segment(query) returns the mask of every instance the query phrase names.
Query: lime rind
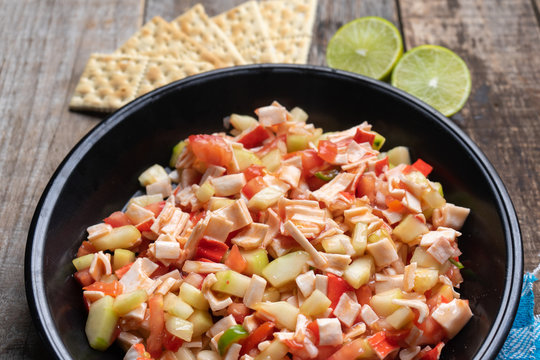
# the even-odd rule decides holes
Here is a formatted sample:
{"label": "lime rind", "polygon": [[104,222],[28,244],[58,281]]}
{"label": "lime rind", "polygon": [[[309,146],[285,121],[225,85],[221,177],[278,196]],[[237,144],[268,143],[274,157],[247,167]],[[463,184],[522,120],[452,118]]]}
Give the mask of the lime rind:
{"label": "lime rind", "polygon": [[374,16],[370,16],[357,19],[350,22],[341,27],[332,38],[328,45],[326,55],[327,62],[330,67],[353,72],[378,79],[384,79],[388,77],[403,52],[403,43],[399,31],[392,23],[385,19]]}
{"label": "lime rind", "polygon": [[396,65],[392,74],[391,84],[417,97],[436,109],[446,116],[451,116],[462,109],[471,92],[471,77],[466,64],[458,55],[445,47],[434,45],[421,45],[405,53]]}

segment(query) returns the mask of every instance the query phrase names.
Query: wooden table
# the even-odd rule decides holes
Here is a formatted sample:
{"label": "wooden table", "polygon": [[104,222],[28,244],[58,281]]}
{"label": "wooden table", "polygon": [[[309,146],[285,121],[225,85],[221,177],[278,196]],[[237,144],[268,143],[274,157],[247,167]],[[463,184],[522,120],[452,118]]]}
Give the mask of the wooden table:
{"label": "wooden table", "polygon": [[[145,22],[158,14],[169,21],[198,1],[194,0],[0,0],[0,179],[4,179],[0,192],[0,353],[1,359],[42,358],[41,345],[31,321],[25,298],[23,275],[25,242],[32,215],[41,193],[57,166],[77,141],[103,118],[68,111],[68,102],[90,53],[94,52],[111,53]],[[343,24],[355,18],[370,15],[381,16],[397,24],[403,33],[406,50],[422,44],[438,44],[448,47],[463,57],[471,71],[473,83],[472,93],[464,109],[452,118],[481,148],[496,168],[511,194],[521,225],[525,255],[525,270],[532,271],[539,262],[540,242],[537,235],[540,228],[540,146],[537,141],[540,137],[540,0],[429,0],[320,0],[309,63],[325,66],[325,48],[332,34]],[[203,1],[209,15],[213,15],[232,7],[243,0]],[[536,289],[537,299],[540,299],[540,289]]]}

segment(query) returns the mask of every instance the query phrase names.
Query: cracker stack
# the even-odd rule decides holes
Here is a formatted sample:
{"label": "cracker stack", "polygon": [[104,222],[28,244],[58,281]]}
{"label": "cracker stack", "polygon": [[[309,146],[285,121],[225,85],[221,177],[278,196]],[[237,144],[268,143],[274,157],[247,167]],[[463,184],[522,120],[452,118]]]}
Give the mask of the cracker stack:
{"label": "cracker stack", "polygon": [[317,0],[267,0],[258,2],[249,1],[212,18],[207,15],[202,5],[197,4],[169,23],[159,16],[152,19],[112,54],[92,54],[83,72],[70,103],[70,109],[87,111],[110,112],[115,110],[136,98],[156,88],[191,75],[222,67],[256,63],[291,63],[302,64],[307,62],[317,4]]}

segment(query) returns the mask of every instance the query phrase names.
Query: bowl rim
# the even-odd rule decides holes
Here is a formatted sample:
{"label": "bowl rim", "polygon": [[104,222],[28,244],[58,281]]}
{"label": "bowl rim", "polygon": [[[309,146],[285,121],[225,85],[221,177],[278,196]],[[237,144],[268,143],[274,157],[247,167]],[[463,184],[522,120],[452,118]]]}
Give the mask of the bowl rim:
{"label": "bowl rim", "polygon": [[114,126],[132,113],[153,102],[153,99],[171,92],[184,85],[243,74],[249,72],[269,72],[276,71],[296,73],[314,73],[327,76],[359,81],[379,89],[427,114],[442,126],[448,134],[460,143],[483,173],[496,199],[496,206],[500,209],[504,235],[506,240],[507,264],[505,283],[501,304],[494,322],[486,337],[473,359],[495,358],[504,343],[509,332],[518,307],[522,284],[523,264],[523,252],[520,227],[514,207],[508,192],[494,167],[476,144],[452,121],[427,104],[407,93],[386,83],[357,74],[315,65],[275,64],[252,64],[214,70],[185,78],[156,89],[134,100],[108,116],[87,133],[71,150],[59,165],[44,189],[36,208],[29,228],[25,252],[24,276],[27,301],[33,322],[42,341],[49,346],[52,354],[58,359],[71,359],[71,355],[62,341],[55,327],[47,326],[54,323],[47,299],[42,275],[45,236],[56,201],[71,172],[86,153]]}

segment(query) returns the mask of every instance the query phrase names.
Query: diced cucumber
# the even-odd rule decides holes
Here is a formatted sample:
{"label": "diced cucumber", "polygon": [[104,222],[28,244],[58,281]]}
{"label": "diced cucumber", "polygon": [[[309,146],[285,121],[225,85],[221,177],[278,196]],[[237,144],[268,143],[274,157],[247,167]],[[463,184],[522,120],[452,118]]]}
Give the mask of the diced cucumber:
{"label": "diced cucumber", "polygon": [[225,207],[232,204],[235,200],[227,198],[221,197],[212,197],[209,199],[208,206],[208,210],[210,211],[214,211]]}
{"label": "diced cucumber", "polygon": [[375,272],[375,268],[373,259],[370,255],[366,255],[356,259],[350,264],[348,266],[344,274],[344,278],[353,288],[358,289],[369,281],[370,276]]}
{"label": "diced cucumber", "polygon": [[171,168],[175,168],[176,167],[176,163],[179,156],[185,147],[186,145],[186,141],[184,140],[176,144],[173,148],[172,153],[169,164]]}
{"label": "diced cucumber", "polygon": [[262,276],[262,272],[264,268],[268,265],[269,261],[267,251],[261,248],[251,250],[239,250],[247,263],[246,269],[244,271],[245,275],[251,276],[255,274]]}
{"label": "diced cucumber", "polygon": [[412,215],[407,215],[394,229],[392,233],[395,236],[401,241],[405,243],[409,243],[411,242],[421,235],[425,234],[429,231],[428,227],[421,221]]}
{"label": "diced cucumber", "polygon": [[177,296],[172,293],[168,293],[164,298],[164,310],[168,313],[179,318],[186,319],[193,314],[194,311],[192,307],[181,299],[181,298]]}
{"label": "diced cucumber", "polygon": [[258,312],[268,315],[275,320],[278,327],[282,328],[286,328],[290,330],[294,331],[296,326],[297,317],[299,313],[299,309],[287,302],[283,301],[279,301],[277,302],[264,302],[258,303],[254,305],[254,309]]}
{"label": "diced cucumber", "polygon": [[298,107],[294,107],[293,109],[288,112],[291,114],[293,121],[300,122],[306,122],[308,118],[308,114],[302,109]]}
{"label": "diced cucumber", "polygon": [[140,305],[147,300],[147,294],[145,290],[140,289],[126,294],[121,294],[116,297],[114,301],[113,307],[116,312],[119,316],[123,316]]}
{"label": "diced cucumber", "polygon": [[201,291],[190,284],[183,282],[180,288],[179,297],[185,302],[193,307],[197,309],[204,310],[208,310],[209,306],[208,302]]}
{"label": "diced cucumber", "polygon": [[135,261],[135,253],[129,250],[123,249],[116,249],[114,250],[113,261],[113,270],[117,270]]}
{"label": "diced cucumber", "polygon": [[384,239],[387,238],[391,239],[390,236],[386,230],[382,229],[378,229],[372,233],[367,237],[367,242],[370,243],[374,243]]}
{"label": "diced cucumber", "polygon": [[278,258],[269,263],[262,271],[264,277],[275,287],[279,287],[293,280],[301,273],[304,266],[310,257],[308,253],[304,251],[297,251],[285,255]]}
{"label": "diced cucumber", "polygon": [[393,327],[398,330],[403,328],[409,324],[414,318],[414,314],[410,308],[406,307],[401,307],[395,311],[390,315],[386,317],[386,321]]}
{"label": "diced cucumber", "polygon": [[212,317],[208,311],[202,310],[197,309],[187,320],[193,324],[193,339],[198,337],[207,331],[212,327],[213,323]]}
{"label": "diced cucumber", "polygon": [[312,293],[303,303],[300,307],[300,312],[307,316],[315,316],[319,315],[323,313],[330,307],[331,303],[327,296],[317,289],[315,289]]}
{"label": "diced cucumber", "polygon": [[307,135],[303,134],[288,134],[286,138],[287,150],[288,153],[304,150],[308,147],[308,144],[311,139],[312,138]]}
{"label": "diced cucumber", "polygon": [[152,195],[144,195],[136,197],[130,199],[128,203],[128,207],[133,203],[134,203],[142,207],[144,207],[152,204],[158,202],[163,201],[163,195],[161,194],[154,194]]}
{"label": "diced cucumber", "polygon": [[256,356],[254,360],[279,360],[284,359],[290,349],[285,344],[280,341],[276,339],[272,343]]}
{"label": "diced cucumber", "polygon": [[254,195],[248,202],[248,208],[254,210],[258,210],[263,211],[277,203],[281,197],[285,194],[280,190],[273,187],[266,187],[261,190]]}
{"label": "diced cucumber", "polygon": [[156,164],[146,170],[140,175],[138,179],[141,185],[142,186],[146,186],[162,180],[168,180],[168,175],[164,168],[160,165]]}
{"label": "diced cucumber", "polygon": [[246,149],[233,147],[233,154],[238,164],[239,171],[243,171],[247,168],[252,165],[262,165],[261,160],[252,152]]}
{"label": "diced cucumber", "polygon": [[355,255],[360,256],[364,254],[366,249],[367,243],[367,224],[359,222],[356,223],[351,237],[351,241],[353,248],[355,251]]}
{"label": "diced cucumber", "polygon": [[394,166],[396,166],[400,164],[404,164],[409,165],[411,164],[410,153],[409,155],[409,150],[407,147],[403,146],[397,146],[387,151],[387,155],[389,163],[390,164]]}
{"label": "diced cucumber", "polygon": [[89,254],[78,257],[72,260],[72,262],[78,272],[79,271],[89,268],[93,260],[94,256],[94,254]]}
{"label": "diced cucumber", "polygon": [[324,250],[328,253],[338,254],[342,254],[344,255],[348,254],[348,248],[350,249],[353,245],[348,245],[348,247],[345,245],[347,242],[350,244],[352,240],[346,235],[342,234],[339,234],[324,238],[321,242]]}
{"label": "diced cucumber", "polygon": [[262,165],[266,167],[268,171],[273,172],[277,170],[281,165],[282,157],[280,152],[279,149],[274,149],[261,158]]}
{"label": "diced cucumber", "polygon": [[245,115],[231,114],[230,117],[230,123],[234,128],[238,130],[243,131],[249,128],[254,127],[258,125],[258,121],[254,118],[250,116]]}
{"label": "diced cucumber", "polygon": [[195,194],[197,198],[201,203],[205,203],[211,199],[214,195],[215,194],[215,190],[214,186],[209,182],[211,181],[205,181],[197,190]]}
{"label": "diced cucumber", "polygon": [[262,301],[267,302],[275,302],[280,300],[280,293],[276,288],[270,287],[265,289]]}
{"label": "diced cucumber", "polygon": [[441,268],[441,264],[430,254],[425,251],[421,246],[417,246],[414,251],[410,262],[416,262],[418,267],[426,268],[430,268],[439,270]]}
{"label": "diced cucumber", "polygon": [[375,133],[375,137],[373,141],[372,148],[375,150],[380,150],[384,144],[386,139],[383,136],[376,132],[372,132]]}
{"label": "diced cucumber", "polygon": [[215,274],[217,278],[217,282],[212,285],[212,290],[213,290],[240,297],[243,297],[249,285],[251,279],[248,277],[232,270],[228,270],[226,271],[222,271]]}
{"label": "diced cucumber", "polygon": [[422,294],[426,291],[434,287],[438,282],[439,274],[438,270],[434,269],[417,268],[415,272],[414,285],[413,289],[416,293]]}
{"label": "diced cucumber", "polygon": [[165,326],[168,332],[177,337],[187,342],[191,341],[194,330],[194,323],[190,322],[175,316],[166,315],[166,319]]}
{"label": "diced cucumber", "polygon": [[376,313],[380,316],[386,317],[388,316],[400,308],[400,305],[393,304],[392,300],[397,299],[402,299],[403,297],[402,291],[397,288],[395,289],[389,290],[382,293],[373,295],[370,301],[370,305]]}
{"label": "diced cucumber", "polygon": [[141,234],[135,226],[129,225],[118,227],[112,229],[111,233],[91,241],[94,246],[98,251],[105,250],[115,250],[119,248],[129,248],[133,246],[138,241],[141,236]]}
{"label": "diced cucumber", "polygon": [[113,307],[114,300],[111,296],[107,295],[106,296],[98,300],[90,305],[88,316],[85,329],[88,341],[92,348],[103,351],[107,349],[113,342],[113,334],[115,330],[118,319],[118,316]]}
{"label": "diced cucumber", "polygon": [[445,205],[446,204],[446,200],[444,198],[440,193],[438,189],[434,188],[429,188],[422,194],[421,198],[429,208],[433,209],[441,207]]}

